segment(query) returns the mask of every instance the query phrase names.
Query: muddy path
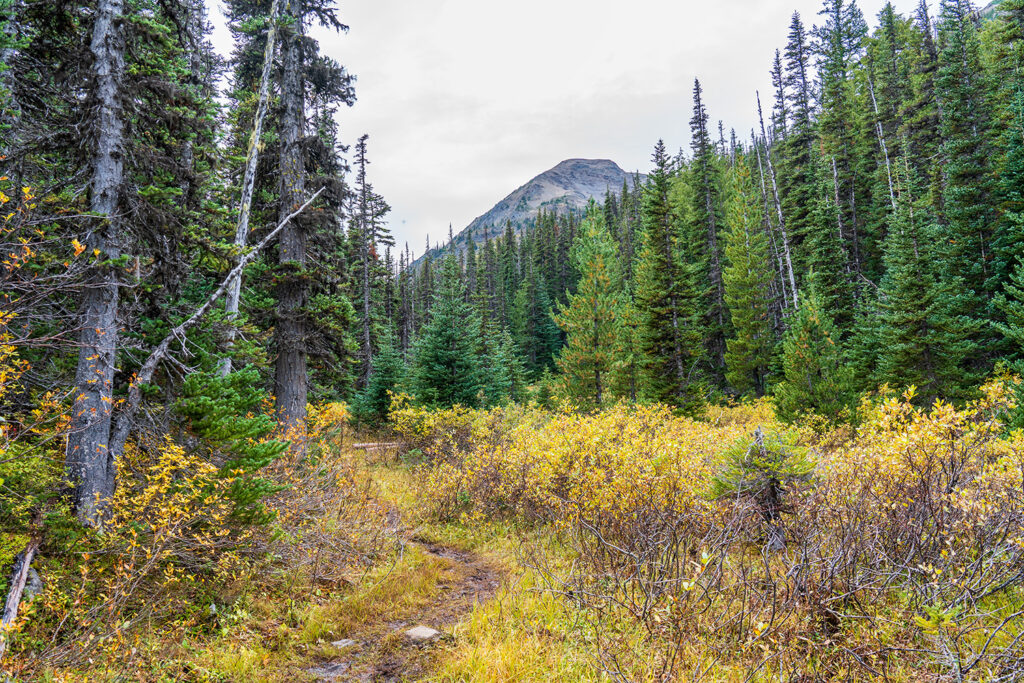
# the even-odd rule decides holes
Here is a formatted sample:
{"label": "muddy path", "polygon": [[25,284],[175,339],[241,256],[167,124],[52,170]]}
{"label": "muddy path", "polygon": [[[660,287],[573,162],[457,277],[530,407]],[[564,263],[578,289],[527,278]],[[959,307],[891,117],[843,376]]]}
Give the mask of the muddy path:
{"label": "muddy path", "polygon": [[495,596],[504,575],[500,567],[475,553],[433,543],[414,535],[404,538],[405,547],[413,546],[436,559],[441,567],[435,593],[428,604],[405,614],[376,614],[373,619],[362,624],[345,640],[333,643],[341,652],[337,658],[326,661],[308,669],[314,680],[334,682],[384,683],[421,680],[431,673],[437,653],[453,641],[452,628],[473,610],[474,604],[483,604]]}

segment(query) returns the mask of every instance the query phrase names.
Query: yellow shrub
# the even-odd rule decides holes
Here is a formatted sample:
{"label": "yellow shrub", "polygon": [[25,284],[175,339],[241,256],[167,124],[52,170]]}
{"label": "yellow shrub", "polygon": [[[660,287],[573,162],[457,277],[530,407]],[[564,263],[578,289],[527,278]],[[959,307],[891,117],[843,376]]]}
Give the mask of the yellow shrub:
{"label": "yellow shrub", "polygon": [[[703,511],[708,505],[704,493],[722,448],[758,424],[771,424],[770,405],[743,419],[722,420],[717,424],[675,416],[665,406],[633,406],[621,404],[596,414],[563,413],[545,414],[524,409],[513,415],[508,410],[476,411],[427,411],[406,408],[396,414],[408,430],[434,438],[429,447],[444,451],[447,457],[434,457],[427,483],[436,512],[444,517],[471,508],[491,513],[514,512],[567,524],[600,515],[627,515],[644,506]],[[452,435],[461,429],[468,434],[461,444]],[[447,448],[437,449],[437,442],[447,443]]]}

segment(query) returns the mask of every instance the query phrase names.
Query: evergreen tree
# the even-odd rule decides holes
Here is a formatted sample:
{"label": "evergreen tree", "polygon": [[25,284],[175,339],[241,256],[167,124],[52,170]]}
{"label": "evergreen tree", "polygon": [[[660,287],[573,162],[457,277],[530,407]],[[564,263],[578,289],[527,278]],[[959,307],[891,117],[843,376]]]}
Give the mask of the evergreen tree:
{"label": "evergreen tree", "polygon": [[784,141],[787,135],[787,127],[790,116],[786,93],[786,78],[780,51],[776,49],[771,72],[772,83],[774,90],[774,101],[771,118],[771,135],[773,141]]}
{"label": "evergreen tree", "polygon": [[943,0],[939,26],[940,48],[936,93],[940,105],[944,183],[943,204],[944,216],[948,225],[950,248],[948,252],[947,271],[961,274],[971,296],[965,299],[964,314],[971,312],[985,316],[990,299],[998,287],[993,268],[993,228],[996,222],[993,207],[991,117],[984,89],[985,79],[980,60],[980,43],[973,8],[968,0]]}
{"label": "evergreen tree", "polygon": [[[1006,356],[1010,368],[1019,375],[1024,376],[1024,256],[1019,252],[1024,236],[1024,84],[1013,99],[1013,116],[1005,133],[1006,147],[1005,160],[1000,179],[1001,213],[996,252],[998,272],[1008,273],[1002,278],[1003,290],[995,297],[996,327],[1007,343]],[[1019,382],[1016,391],[1017,406],[1010,419],[1010,428],[1024,429],[1024,382]],[[1016,0],[1009,0],[1005,3],[1011,6],[1004,10],[1024,27],[1024,13]],[[1016,266],[1011,271],[1007,264],[1012,254],[1016,254]]]}
{"label": "evergreen tree", "polygon": [[834,325],[818,294],[812,277],[811,284],[801,298],[800,305],[783,340],[783,378],[774,388],[779,419],[792,422],[809,413],[819,415],[831,421],[842,420],[853,406],[854,396],[850,386],[851,378],[849,368],[845,365]]}
{"label": "evergreen tree", "polygon": [[383,336],[378,352],[374,357],[372,371],[368,384],[353,400],[352,413],[357,422],[374,426],[380,425],[387,421],[391,402],[391,394],[398,392],[405,380],[406,369],[405,364],[397,348],[393,334],[387,331]]}
{"label": "evergreen tree", "polygon": [[899,132],[909,145],[909,160],[918,175],[928,183],[930,201],[936,209],[941,209],[941,169],[939,149],[941,142],[939,127],[939,111],[936,90],[936,80],[938,69],[938,50],[933,37],[933,25],[929,16],[926,0],[921,0],[915,15],[915,29],[910,36],[910,62],[909,95],[901,110],[902,125]]}
{"label": "evergreen tree", "polygon": [[862,212],[866,205],[862,180],[858,173],[857,152],[861,141],[858,137],[857,116],[862,109],[856,100],[853,80],[850,76],[855,62],[860,55],[867,26],[854,0],[825,0],[820,14],[825,18],[824,24],[815,30],[821,98],[818,130],[824,166],[830,167],[831,191],[837,233],[852,273],[863,274],[865,261]]}
{"label": "evergreen tree", "polygon": [[480,395],[485,386],[485,378],[472,336],[466,330],[479,329],[479,321],[471,306],[466,302],[465,289],[455,254],[451,252],[443,261],[440,277],[431,305],[430,318],[415,345],[410,373],[412,391],[418,402],[429,407],[448,407],[457,404],[473,408],[480,403]]}
{"label": "evergreen tree", "polygon": [[501,324],[506,328],[510,326],[513,303],[520,282],[518,258],[518,247],[516,235],[510,222],[507,222],[502,236],[497,246],[500,270],[499,277],[500,304]]}
{"label": "evergreen tree", "polygon": [[195,372],[187,377],[182,388],[182,396],[175,406],[177,412],[189,420],[189,428],[210,451],[210,458],[219,464],[222,476],[232,479],[228,494],[234,506],[233,514],[239,522],[264,524],[274,519],[262,503],[262,499],[281,489],[257,473],[282,454],[288,446],[287,442],[268,438],[276,429],[275,420],[260,411],[260,407],[268,398],[259,385],[259,372],[253,365],[225,376],[218,372]]}
{"label": "evergreen tree", "polygon": [[952,275],[935,272],[935,226],[927,223],[928,212],[915,198],[917,188],[913,178],[904,173],[898,175],[900,190],[897,210],[892,216],[885,247],[884,261],[886,269],[880,288],[879,298],[880,318],[877,333],[877,367],[875,378],[878,383],[888,383],[900,388],[915,385],[926,404],[940,397],[955,398],[964,396],[979,378],[965,370],[967,363],[978,351],[971,338],[977,333],[977,324],[952,310],[958,288]]}
{"label": "evergreen tree", "polygon": [[642,209],[644,240],[636,277],[635,302],[638,314],[642,377],[641,388],[643,399],[662,402],[690,411],[698,410],[700,387],[697,369],[703,355],[699,321],[699,290],[696,281],[698,271],[681,257],[681,230],[669,200],[672,173],[663,142],[658,141],[653,155],[654,167],[644,188]]}
{"label": "evergreen tree", "polygon": [[577,291],[569,297],[568,304],[560,304],[555,320],[566,335],[566,344],[560,351],[557,362],[569,398],[582,408],[599,408],[615,399],[614,390],[620,383],[616,375],[619,371],[622,347],[625,336],[622,326],[623,291],[616,246],[607,229],[603,215],[592,201],[572,249],[572,263],[579,276]]}
{"label": "evergreen tree", "polygon": [[514,342],[507,330],[498,330],[492,320],[481,325],[481,348],[479,352],[483,385],[482,389],[484,405],[489,406],[502,405],[509,401],[521,400],[524,394],[526,373]]}
{"label": "evergreen tree", "polygon": [[[997,191],[999,216],[995,230],[993,249],[992,278],[1001,286],[1008,281],[1012,274],[1024,240],[1024,80],[1010,104],[1010,114],[1002,137],[1004,154],[998,182]],[[1001,320],[999,307],[992,312],[992,319]]]}
{"label": "evergreen tree", "polygon": [[815,141],[814,122],[812,116],[812,95],[811,55],[805,28],[798,13],[794,13],[785,50],[785,86],[792,116],[792,122],[787,137],[781,146],[775,145],[767,153],[778,157],[778,214],[783,217],[791,244],[793,269],[801,277],[795,286],[802,288],[802,280],[808,269],[808,249],[804,243],[812,229],[812,214],[817,192],[813,160]]}
{"label": "evergreen tree", "polygon": [[707,129],[708,117],[703,101],[700,82],[695,79],[693,91],[693,116],[690,120],[693,157],[691,166],[692,206],[691,219],[696,227],[695,234],[685,242],[692,266],[700,272],[699,278],[703,281],[702,308],[705,355],[711,369],[711,376],[717,380],[724,374],[725,340],[728,329],[728,312],[724,301],[723,260],[719,234],[723,227],[718,160]]}
{"label": "evergreen tree", "polygon": [[[1005,316],[1005,322],[997,323],[997,328],[1011,346],[1013,354],[1010,358],[1009,367],[1020,376],[1024,376],[1024,255],[1019,260],[1016,268],[1005,286],[1004,291],[997,296],[996,304]],[[1024,381],[1019,381],[1015,389],[1017,405],[1010,417],[1009,426],[1014,429],[1024,429]]]}
{"label": "evergreen tree", "polygon": [[741,157],[730,175],[730,191],[727,204],[725,253],[728,264],[724,272],[725,300],[730,312],[733,333],[727,340],[727,350],[725,356],[727,382],[737,393],[761,395],[765,393],[775,343],[770,312],[770,285],[774,277],[764,225],[764,205],[755,189],[746,163]]}
{"label": "evergreen tree", "polygon": [[852,291],[850,254],[843,246],[841,223],[842,210],[836,200],[834,176],[826,166],[828,161],[815,155],[811,161],[815,186],[814,199],[808,218],[807,232],[803,246],[806,269],[804,276],[806,282],[815,286],[822,305],[831,315],[841,334],[848,328],[853,319],[854,304]]}
{"label": "evergreen tree", "polygon": [[541,275],[531,268],[519,287],[513,300],[510,316],[510,329],[525,364],[525,368],[530,375],[535,377],[546,368],[552,367],[554,355],[562,345],[561,333],[551,316],[552,305],[547,293],[547,288]]}

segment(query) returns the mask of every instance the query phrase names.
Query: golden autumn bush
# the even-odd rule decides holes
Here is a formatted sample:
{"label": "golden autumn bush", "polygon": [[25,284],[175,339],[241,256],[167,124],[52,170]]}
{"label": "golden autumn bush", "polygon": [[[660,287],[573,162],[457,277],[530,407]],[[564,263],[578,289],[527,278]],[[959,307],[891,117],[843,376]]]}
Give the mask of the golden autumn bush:
{"label": "golden autumn bush", "polygon": [[664,504],[670,496],[676,505],[705,510],[710,503],[703,494],[710,481],[721,446],[746,434],[754,425],[775,425],[773,417],[762,408],[715,423],[674,416],[665,406],[631,406],[622,404],[592,415],[569,412],[552,413],[521,407],[473,410],[457,407],[443,412],[407,407],[393,412],[396,430],[423,452],[428,462],[426,480],[437,515],[451,518],[472,508],[489,514],[510,513],[566,524],[581,516],[625,513],[636,506]]}
{"label": "golden autumn bush", "polygon": [[[939,401],[929,408],[915,407],[913,390],[864,402],[857,430],[788,429],[776,423],[769,402],[709,408],[702,421],[676,417],[663,407],[619,405],[594,414],[546,413],[526,410],[398,412],[396,427],[424,448],[425,462],[420,467],[424,504],[437,519],[511,518],[541,525],[553,535],[554,543],[526,543],[521,550],[523,560],[584,628],[600,669],[628,681],[695,675],[701,661],[719,679],[758,677],[789,680],[812,673],[826,678],[867,679],[887,674],[892,679],[1013,680],[1024,673],[1024,487],[1024,434],[1006,434],[1001,418],[1012,405],[1011,382],[997,379],[983,387],[980,399],[959,407]],[[763,492],[772,492],[769,516]]]}
{"label": "golden autumn bush", "polygon": [[140,625],[159,630],[168,624],[194,626],[206,620],[216,586],[245,572],[244,548],[254,542],[251,530],[234,528],[229,522],[233,504],[226,495],[231,479],[219,476],[216,468],[167,439],[144,449],[131,443],[121,466],[121,480],[101,531],[85,533],[61,518],[66,512],[52,509],[39,570],[45,578],[42,593],[20,610],[10,656],[13,672],[27,675],[38,666],[75,661],[94,654],[129,670],[140,638]]}
{"label": "golden autumn bush", "polygon": [[292,575],[312,584],[325,583],[335,584],[347,581],[374,559],[385,541],[385,512],[374,497],[371,482],[352,453],[344,450],[350,416],[347,404],[334,402],[309,407],[307,451],[294,451],[276,461],[268,475],[283,488],[266,502],[276,516],[270,550],[279,563]]}

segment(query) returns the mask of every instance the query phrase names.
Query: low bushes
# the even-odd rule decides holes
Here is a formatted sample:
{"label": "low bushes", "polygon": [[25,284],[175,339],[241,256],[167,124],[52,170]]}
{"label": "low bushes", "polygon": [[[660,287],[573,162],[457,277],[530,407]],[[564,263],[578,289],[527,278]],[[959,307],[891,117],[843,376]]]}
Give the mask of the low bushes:
{"label": "low bushes", "polygon": [[983,398],[959,408],[940,402],[927,409],[915,408],[913,392],[863,403],[857,432],[822,434],[781,427],[764,404],[709,410],[704,422],[681,418],[660,407],[619,406],[591,415],[514,410],[440,412],[398,424],[422,444],[428,462],[421,466],[425,505],[436,518],[472,520],[478,516],[514,518],[547,527],[568,557],[554,557],[549,547],[524,547],[526,562],[587,628],[596,663],[612,679],[692,677],[813,677],[978,680],[1012,680],[1024,674],[1024,594],[1020,585],[1024,572],[1024,435],[1005,435],[1001,417],[1013,403],[1005,382],[984,386]]}

